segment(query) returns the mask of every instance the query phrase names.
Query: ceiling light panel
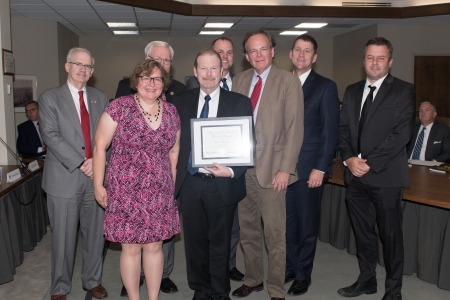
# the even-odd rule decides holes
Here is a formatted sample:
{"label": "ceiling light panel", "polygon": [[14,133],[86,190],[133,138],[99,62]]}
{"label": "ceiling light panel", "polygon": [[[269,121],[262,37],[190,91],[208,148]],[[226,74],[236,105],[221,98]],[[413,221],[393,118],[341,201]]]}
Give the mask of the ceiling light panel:
{"label": "ceiling light panel", "polygon": [[206,23],[204,27],[205,28],[230,28],[235,24],[233,23]]}
{"label": "ceiling light panel", "polygon": [[112,32],[116,35],[137,35],[140,33],[137,31],[118,31],[116,30]]}
{"label": "ceiling light panel", "polygon": [[297,28],[321,28],[329,24],[327,23],[310,23],[304,22],[306,23],[302,23],[294,27]]}
{"label": "ceiling light panel", "polygon": [[284,31],[279,34],[281,35],[296,35],[296,36],[307,33],[307,31]]}
{"label": "ceiling light panel", "polygon": [[112,28],[130,28],[137,27],[136,24],[137,23],[129,22],[108,22],[107,25]]}
{"label": "ceiling light panel", "polygon": [[209,31],[200,31],[199,34],[202,35],[221,35],[225,32],[223,31],[211,31],[207,30]]}

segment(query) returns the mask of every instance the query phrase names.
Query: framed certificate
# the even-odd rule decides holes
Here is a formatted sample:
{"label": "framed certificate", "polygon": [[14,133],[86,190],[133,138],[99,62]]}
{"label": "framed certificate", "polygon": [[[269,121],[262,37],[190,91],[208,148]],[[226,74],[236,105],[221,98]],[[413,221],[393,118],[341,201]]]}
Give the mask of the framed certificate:
{"label": "framed certificate", "polygon": [[219,163],[226,166],[253,166],[253,144],[252,117],[248,116],[242,117],[210,118],[191,119],[191,133],[192,167],[208,167],[213,166],[213,162]]}

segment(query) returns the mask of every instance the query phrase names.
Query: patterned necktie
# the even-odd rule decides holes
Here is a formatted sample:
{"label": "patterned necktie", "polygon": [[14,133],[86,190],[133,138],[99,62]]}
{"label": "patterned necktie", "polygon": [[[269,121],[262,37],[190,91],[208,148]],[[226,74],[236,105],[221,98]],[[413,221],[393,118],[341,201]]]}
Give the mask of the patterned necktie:
{"label": "patterned necktie", "polygon": [[[208,118],[209,112],[209,102],[211,99],[212,98],[208,95],[206,95],[204,99],[205,101],[199,118]],[[196,168],[192,167],[192,150],[189,156],[188,161],[187,171],[192,175],[198,173],[199,169],[200,168]]]}
{"label": "patterned necktie", "polygon": [[81,121],[81,125],[83,133],[85,145],[85,156],[87,159],[92,158],[91,144],[90,131],[90,123],[89,114],[85,105],[83,93],[83,91],[79,91],[80,111]]}
{"label": "patterned necktie", "polygon": [[420,132],[418,136],[417,141],[414,148],[412,158],[414,160],[419,160],[420,158],[420,154],[422,149],[424,138],[424,132],[426,129],[426,127],[423,127],[422,131]]}
{"label": "patterned necktie", "polygon": [[361,139],[361,135],[368,115],[373,102],[373,95],[376,88],[376,86],[370,86],[369,84],[370,91],[368,95],[367,96],[362,109],[361,112],[359,124],[358,139],[358,152],[361,153],[361,147],[360,143]]}
{"label": "patterned necktie", "polygon": [[223,90],[224,89],[228,91],[229,91],[229,88],[227,84],[227,80],[226,78],[222,78],[221,80],[223,84],[222,88],[223,86]]}
{"label": "patterned necktie", "polygon": [[258,75],[257,74],[258,79],[257,83],[255,85],[250,98],[251,100],[252,108],[252,112],[254,112],[260,96],[262,87],[262,80],[260,76]]}

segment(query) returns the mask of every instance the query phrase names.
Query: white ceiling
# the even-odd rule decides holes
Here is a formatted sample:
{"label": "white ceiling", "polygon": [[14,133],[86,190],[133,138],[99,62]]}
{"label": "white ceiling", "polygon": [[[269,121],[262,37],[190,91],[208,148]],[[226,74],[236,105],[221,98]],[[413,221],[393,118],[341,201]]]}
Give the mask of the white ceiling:
{"label": "white ceiling", "polygon": [[377,23],[430,24],[450,24],[450,15],[401,19],[333,18],[307,18],[301,17],[297,18],[279,17],[208,17],[186,16],[144,9],[92,0],[10,0],[11,16],[59,22],[77,35],[83,37],[113,36],[112,31],[107,27],[106,22],[134,22],[138,24],[141,36],[196,36],[206,22],[234,22],[234,26],[224,33],[228,36],[241,36],[250,30],[263,28],[275,34],[284,30],[292,29],[296,25],[302,22],[328,22],[329,26],[319,29],[309,29],[308,31],[315,36],[335,36]]}

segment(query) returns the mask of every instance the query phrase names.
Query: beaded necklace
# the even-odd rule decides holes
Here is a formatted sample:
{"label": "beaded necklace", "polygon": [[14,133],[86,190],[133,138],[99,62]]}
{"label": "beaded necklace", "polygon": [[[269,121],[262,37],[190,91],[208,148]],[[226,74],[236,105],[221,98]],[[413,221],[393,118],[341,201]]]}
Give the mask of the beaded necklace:
{"label": "beaded necklace", "polygon": [[160,98],[158,98],[158,113],[153,116],[157,118],[153,121],[150,119],[152,116],[151,114],[145,111],[140,102],[139,98],[137,94],[135,94],[135,98],[141,111],[144,116],[145,117],[152,123],[157,121],[159,117],[161,108],[160,103]]}

